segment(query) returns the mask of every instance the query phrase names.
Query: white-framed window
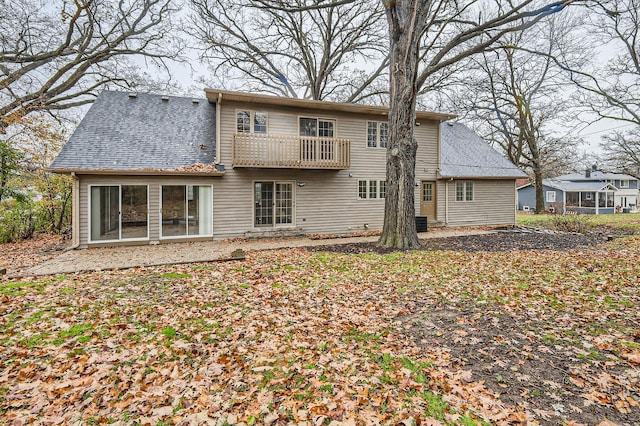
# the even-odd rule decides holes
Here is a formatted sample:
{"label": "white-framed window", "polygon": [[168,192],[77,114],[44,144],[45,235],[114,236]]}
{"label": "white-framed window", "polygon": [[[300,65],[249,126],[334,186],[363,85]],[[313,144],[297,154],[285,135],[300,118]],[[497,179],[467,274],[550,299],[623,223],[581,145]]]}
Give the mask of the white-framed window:
{"label": "white-framed window", "polygon": [[89,242],[102,242],[126,240],[147,240],[149,231],[148,220],[149,193],[147,185],[89,185]]}
{"label": "white-framed window", "polygon": [[455,188],[456,201],[474,201],[474,185],[473,181],[457,181]]}
{"label": "white-framed window", "polygon": [[378,147],[381,148],[386,148],[388,143],[388,122],[367,121],[367,147],[374,148]]}
{"label": "white-framed window", "polygon": [[160,216],[161,226],[161,238],[207,237],[213,235],[213,210],[212,185],[162,185],[160,189],[161,195]]}
{"label": "white-framed window", "polygon": [[236,110],[237,123],[236,132],[239,133],[254,133],[267,134],[267,112],[245,110]]}
{"label": "white-framed window", "polygon": [[286,181],[256,181],[254,184],[254,227],[290,226],[294,224],[294,182]]}
{"label": "white-framed window", "polygon": [[546,195],[545,196],[546,202],[553,203],[551,202],[556,202],[556,192],[554,191],[546,191]]}
{"label": "white-framed window", "polygon": [[358,199],[376,199],[378,198],[383,199],[386,197],[386,180],[358,180]]}
{"label": "white-framed window", "polygon": [[620,188],[629,188],[629,180],[620,180]]}

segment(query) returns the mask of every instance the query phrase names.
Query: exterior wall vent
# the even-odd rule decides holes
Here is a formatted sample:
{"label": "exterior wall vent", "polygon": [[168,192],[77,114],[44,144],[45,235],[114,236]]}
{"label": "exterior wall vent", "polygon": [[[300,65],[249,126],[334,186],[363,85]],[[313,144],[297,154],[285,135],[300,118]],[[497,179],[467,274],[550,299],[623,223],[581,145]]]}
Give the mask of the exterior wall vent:
{"label": "exterior wall vent", "polygon": [[200,102],[200,100],[198,99],[192,99],[192,103],[195,104],[199,104]]}
{"label": "exterior wall vent", "polygon": [[138,95],[136,94],[138,93],[132,92],[128,94],[129,98],[137,98]]}
{"label": "exterior wall vent", "polygon": [[169,97],[167,96],[162,96],[162,101],[167,102],[169,101]]}

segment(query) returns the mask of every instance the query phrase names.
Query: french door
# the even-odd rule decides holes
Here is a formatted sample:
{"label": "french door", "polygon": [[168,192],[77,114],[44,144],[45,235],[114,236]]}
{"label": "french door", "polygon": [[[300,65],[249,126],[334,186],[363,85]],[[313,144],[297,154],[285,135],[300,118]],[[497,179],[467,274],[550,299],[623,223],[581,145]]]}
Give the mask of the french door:
{"label": "french door", "polygon": [[294,220],[294,199],[293,182],[254,182],[254,225],[257,227],[280,226],[292,225]]}
{"label": "french door", "polygon": [[90,241],[94,242],[105,241],[114,241],[130,239],[148,239],[148,187],[144,185],[110,185],[106,186],[90,186]]}

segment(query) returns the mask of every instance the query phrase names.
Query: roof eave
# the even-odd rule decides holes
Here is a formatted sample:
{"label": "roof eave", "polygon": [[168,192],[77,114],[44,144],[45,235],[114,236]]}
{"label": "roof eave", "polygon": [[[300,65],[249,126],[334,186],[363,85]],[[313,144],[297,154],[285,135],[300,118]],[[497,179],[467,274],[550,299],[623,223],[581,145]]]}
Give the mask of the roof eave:
{"label": "roof eave", "polygon": [[524,177],[520,175],[514,176],[483,176],[479,175],[471,176],[463,175],[465,176],[459,175],[444,175],[438,174],[438,179],[468,179],[489,180],[512,179],[517,179]]}
{"label": "roof eave", "polygon": [[138,175],[181,176],[222,176],[226,173],[222,171],[213,171],[209,172],[203,171],[178,171],[170,169],[131,169],[125,170],[103,169],[86,169],[64,168],[50,168],[45,171],[60,174],[71,174],[73,173],[81,175]]}
{"label": "roof eave", "polygon": [[[315,100],[280,97],[254,93],[246,93],[212,89],[206,88],[204,91],[209,102],[216,102],[221,98],[223,103],[229,101],[262,104],[281,106],[292,106],[309,109],[346,112],[367,114],[388,116],[388,108],[386,107],[365,105],[359,104],[322,101]],[[416,111],[416,119],[422,119],[444,121],[451,120],[458,116],[454,114],[423,111]]]}

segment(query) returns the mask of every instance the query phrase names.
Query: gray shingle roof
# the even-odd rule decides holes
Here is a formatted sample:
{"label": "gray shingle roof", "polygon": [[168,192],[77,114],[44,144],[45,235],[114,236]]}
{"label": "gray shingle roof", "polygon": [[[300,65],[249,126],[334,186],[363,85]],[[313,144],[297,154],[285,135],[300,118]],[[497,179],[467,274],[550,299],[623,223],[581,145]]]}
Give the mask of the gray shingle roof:
{"label": "gray shingle roof", "polygon": [[139,94],[134,98],[127,93],[114,91],[103,91],[88,111],[78,127],[51,166],[52,170],[59,169],[72,171],[95,170],[106,170],[121,171],[151,169],[169,170],[198,163],[213,164],[216,152],[215,106],[204,99],[199,99],[197,103],[190,98],[144,94]]}
{"label": "gray shingle roof", "polygon": [[520,178],[528,176],[489,145],[473,131],[460,123],[445,122],[441,124],[441,167],[440,176],[445,177],[512,178]]}
{"label": "gray shingle roof", "polygon": [[597,170],[599,171],[593,171],[590,173],[590,177],[586,177],[585,173],[576,173],[559,176],[555,178],[555,180],[570,181],[583,181],[606,180],[637,180],[636,178],[630,175],[625,174],[609,173],[604,172]]}
{"label": "gray shingle roof", "polygon": [[554,179],[543,179],[543,184],[567,192],[574,192],[583,191],[594,192],[606,189],[613,191],[617,191],[617,189],[612,185],[604,183],[600,181],[584,181],[578,182],[566,181],[562,181]]}

